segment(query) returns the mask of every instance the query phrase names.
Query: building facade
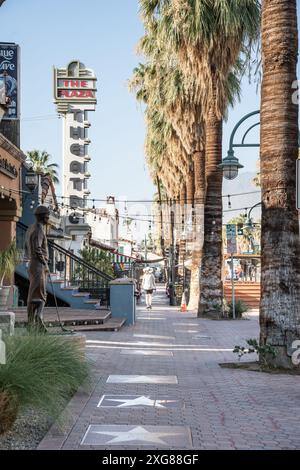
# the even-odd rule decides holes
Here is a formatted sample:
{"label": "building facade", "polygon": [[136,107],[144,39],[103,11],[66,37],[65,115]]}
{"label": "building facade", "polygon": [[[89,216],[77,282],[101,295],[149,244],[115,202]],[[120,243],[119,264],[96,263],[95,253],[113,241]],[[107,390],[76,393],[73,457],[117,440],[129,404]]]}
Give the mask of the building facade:
{"label": "building facade", "polygon": [[16,238],[16,223],[22,215],[22,195],[21,191],[22,185],[22,165],[26,158],[23,152],[12,143],[2,134],[0,134],[0,234],[0,250],[4,249]]}

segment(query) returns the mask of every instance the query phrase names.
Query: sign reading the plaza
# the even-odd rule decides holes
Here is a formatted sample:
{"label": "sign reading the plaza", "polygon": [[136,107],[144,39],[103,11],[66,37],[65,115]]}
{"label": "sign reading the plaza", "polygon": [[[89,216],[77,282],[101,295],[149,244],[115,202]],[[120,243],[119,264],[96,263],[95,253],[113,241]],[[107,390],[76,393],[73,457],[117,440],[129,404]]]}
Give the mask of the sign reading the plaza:
{"label": "sign reading the plaza", "polygon": [[18,176],[18,172],[16,167],[14,165],[10,164],[6,158],[2,158],[0,155],[0,172],[11,178],[15,178]]}
{"label": "sign reading the plaza", "polygon": [[9,106],[7,111],[4,115],[3,119],[9,120],[14,119],[19,119],[19,46],[13,43],[0,43],[0,95],[9,98]]}
{"label": "sign reading the plaza", "polygon": [[236,231],[236,225],[234,224],[227,224],[226,227],[227,248],[227,252],[228,254],[232,254],[237,252],[237,248]]}
{"label": "sign reading the plaza", "polygon": [[84,65],[78,61],[73,61],[64,69],[54,68],[54,95],[55,103],[63,102],[89,104],[96,104],[96,78],[94,72],[90,69],[86,69]]}
{"label": "sign reading the plaza", "polygon": [[64,80],[58,79],[58,96],[63,99],[70,98],[95,98],[94,82],[91,80]]}

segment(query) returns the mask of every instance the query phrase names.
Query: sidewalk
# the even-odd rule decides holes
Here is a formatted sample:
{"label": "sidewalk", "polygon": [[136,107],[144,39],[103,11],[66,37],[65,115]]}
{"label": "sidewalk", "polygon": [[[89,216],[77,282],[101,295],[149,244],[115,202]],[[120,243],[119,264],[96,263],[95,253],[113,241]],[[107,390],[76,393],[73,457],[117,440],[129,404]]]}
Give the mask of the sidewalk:
{"label": "sidewalk", "polygon": [[[248,320],[232,321],[214,321],[196,318],[195,314],[179,312],[177,308],[169,307],[162,289],[155,297],[152,312],[147,312],[144,306],[138,307],[137,320],[135,327],[126,327],[118,332],[87,332],[87,352],[92,361],[95,377],[90,393],[78,392],[67,406],[68,420],[63,432],[54,425],[40,445],[39,449],[248,449],[300,449],[300,397],[299,376],[275,375],[219,368],[218,363],[236,361],[237,357],[232,352],[233,346],[244,343],[245,339],[258,337],[258,316],[251,314]],[[253,354],[246,359],[253,360]]]}

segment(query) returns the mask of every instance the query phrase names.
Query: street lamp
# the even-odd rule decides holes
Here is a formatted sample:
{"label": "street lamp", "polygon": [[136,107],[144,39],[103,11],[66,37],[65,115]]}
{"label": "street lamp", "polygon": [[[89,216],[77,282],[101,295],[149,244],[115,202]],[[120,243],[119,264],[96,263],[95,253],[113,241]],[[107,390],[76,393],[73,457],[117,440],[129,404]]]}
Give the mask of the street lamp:
{"label": "street lamp", "polygon": [[237,123],[232,132],[230,138],[229,145],[229,149],[227,155],[218,166],[223,172],[224,179],[231,180],[237,178],[239,169],[243,168],[243,165],[240,164],[238,158],[235,157],[233,149],[237,147],[259,147],[261,144],[249,144],[245,143],[245,139],[248,134],[252,129],[260,124],[260,122],[256,123],[248,128],[244,134],[241,143],[234,143],[234,139],[237,131],[243,122],[255,115],[261,114],[259,110],[257,110],[246,115]]}
{"label": "street lamp", "polygon": [[223,172],[224,179],[231,180],[235,179],[238,175],[239,168],[240,170],[244,166],[240,164],[238,159],[234,156],[234,152],[232,149],[228,151],[227,157],[224,158],[221,164],[217,165]]}
{"label": "street lamp", "polygon": [[39,182],[39,178],[38,174],[34,171],[32,167],[27,171],[27,172],[25,176],[25,183],[30,192],[34,192],[34,191],[37,187]]}
{"label": "street lamp", "polygon": [[263,204],[262,203],[261,201],[251,207],[248,213],[247,220],[245,224],[246,227],[247,225],[247,228],[253,228],[253,223],[251,217],[251,213],[253,209]]}

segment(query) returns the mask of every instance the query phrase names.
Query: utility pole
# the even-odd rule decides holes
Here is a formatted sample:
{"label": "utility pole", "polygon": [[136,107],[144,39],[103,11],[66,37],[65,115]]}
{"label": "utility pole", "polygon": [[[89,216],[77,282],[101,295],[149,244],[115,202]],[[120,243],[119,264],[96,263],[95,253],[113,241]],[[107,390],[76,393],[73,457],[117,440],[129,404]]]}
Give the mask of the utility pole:
{"label": "utility pole", "polygon": [[235,304],[235,293],[234,288],[235,290],[234,283],[234,266],[233,257],[233,253],[231,253],[231,271],[232,289],[232,307],[233,319],[236,319]]}
{"label": "utility pole", "polygon": [[234,263],[233,254],[237,252],[237,243],[236,239],[237,229],[236,224],[227,224],[226,227],[227,249],[227,253],[230,254],[231,264],[231,271],[232,293],[232,305],[233,319],[237,318],[236,317],[235,306],[235,301],[234,280]]}

